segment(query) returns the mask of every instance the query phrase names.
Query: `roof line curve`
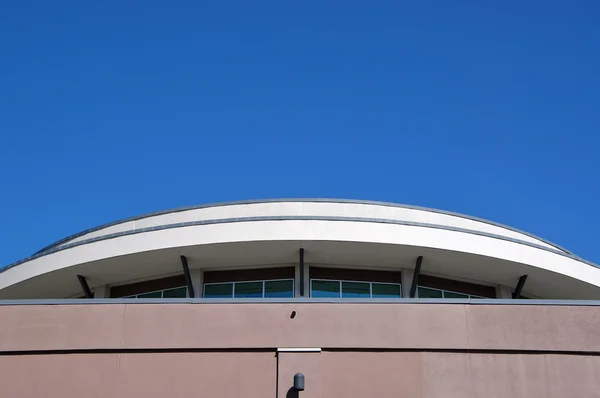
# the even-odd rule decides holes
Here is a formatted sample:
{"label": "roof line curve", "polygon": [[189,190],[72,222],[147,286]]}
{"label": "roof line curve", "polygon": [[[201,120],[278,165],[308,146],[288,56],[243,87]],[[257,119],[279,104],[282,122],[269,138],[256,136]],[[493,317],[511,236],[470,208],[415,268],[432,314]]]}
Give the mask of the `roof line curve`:
{"label": "roof line curve", "polygon": [[540,241],[568,254],[575,256],[575,254],[559,245],[540,237],[525,231],[493,221],[460,213],[438,209],[398,203],[368,200],[329,198],[272,198],[270,199],[256,199],[220,202],[188,206],[147,213],[118,220],[87,229],[58,240],[34,253],[36,255],[43,253],[56,247],[64,243],[90,233],[119,224],[151,217],[180,212],[205,208],[231,206],[238,205],[285,202],[328,203],[359,204],[401,208],[424,211],[434,213],[457,217],[484,223],[509,230],[529,237]]}
{"label": "roof line curve", "polygon": [[262,216],[258,217],[253,217],[222,219],[216,219],[184,222],[143,228],[134,230],[117,232],[87,239],[55,247],[44,252],[40,252],[26,258],[20,260],[0,269],[0,274],[14,267],[26,262],[61,251],[88,244],[115,238],[143,233],[169,229],[203,225],[223,224],[258,221],[335,221],[362,222],[401,225],[430,228],[466,233],[500,240],[519,244],[535,248],[569,258],[591,266],[596,268],[600,268],[597,264],[579,257],[575,255],[537,244],[503,236],[485,232],[471,230],[458,227],[454,227],[416,222],[385,219],[330,216]]}

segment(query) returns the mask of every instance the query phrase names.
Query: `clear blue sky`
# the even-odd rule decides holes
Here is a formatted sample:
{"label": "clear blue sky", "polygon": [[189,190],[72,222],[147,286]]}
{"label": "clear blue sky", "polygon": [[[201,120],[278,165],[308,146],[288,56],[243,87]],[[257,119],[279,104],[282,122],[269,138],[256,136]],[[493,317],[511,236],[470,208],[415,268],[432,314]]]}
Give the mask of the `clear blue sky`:
{"label": "clear blue sky", "polygon": [[64,236],[107,222],[156,210],[219,201],[274,197],[336,197],[391,201],[461,212],[516,226],[567,247],[584,258],[599,263],[600,189],[598,148],[600,144],[600,5],[599,1],[417,1],[413,2],[239,1],[92,1],[5,1],[0,16],[0,267],[19,259]]}

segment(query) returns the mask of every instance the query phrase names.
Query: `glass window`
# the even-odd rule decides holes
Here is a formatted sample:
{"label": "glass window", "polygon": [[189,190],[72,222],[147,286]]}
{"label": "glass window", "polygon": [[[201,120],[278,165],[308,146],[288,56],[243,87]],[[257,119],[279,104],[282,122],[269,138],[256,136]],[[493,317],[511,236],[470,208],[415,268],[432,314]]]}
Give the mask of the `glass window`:
{"label": "glass window", "polygon": [[288,298],[294,297],[294,279],[287,279],[285,280],[247,281],[239,282],[224,283],[204,284],[204,298]]}
{"label": "glass window", "polygon": [[185,287],[179,287],[181,288],[168,289],[163,291],[163,293],[162,297],[165,298],[185,298],[187,295],[187,288]]}
{"label": "glass window", "polygon": [[185,298],[187,295],[187,287],[180,287],[176,288],[168,289],[139,294],[137,295],[127,296],[124,298],[144,298],[142,299],[151,298]]}
{"label": "glass window", "polygon": [[204,290],[204,298],[233,298],[233,283],[223,283],[221,284],[206,284]]}
{"label": "glass window", "polygon": [[138,296],[133,296],[131,297],[138,298],[162,298],[162,291],[158,291],[156,292],[152,292],[136,295]]}
{"label": "glass window", "polygon": [[443,292],[440,290],[421,287],[418,287],[418,297],[421,298],[443,298]]}
{"label": "glass window", "polygon": [[452,292],[444,291],[444,298],[451,299],[462,299],[469,298],[469,295],[465,294],[458,293]]}
{"label": "glass window", "polygon": [[263,298],[263,282],[244,282],[240,283],[234,283],[234,298]]}
{"label": "glass window", "polygon": [[266,281],[264,286],[265,292],[264,298],[289,298],[294,297],[294,284],[293,280],[276,280],[274,281]]}
{"label": "glass window", "polygon": [[311,279],[311,297],[322,298],[401,298],[401,285],[392,283],[361,282],[356,281],[323,280]]}
{"label": "glass window", "polygon": [[340,281],[316,280],[311,280],[311,297],[322,298],[340,298]]}
{"label": "glass window", "polygon": [[433,298],[456,299],[479,299],[483,298],[483,297],[450,291],[432,288],[427,288],[419,286],[418,289],[418,298]]}
{"label": "glass window", "polygon": [[401,292],[400,285],[396,284],[385,283],[372,283],[372,298],[401,298]]}
{"label": "glass window", "polygon": [[370,283],[360,282],[350,282],[342,281],[342,298],[370,298],[371,296],[370,287]]}

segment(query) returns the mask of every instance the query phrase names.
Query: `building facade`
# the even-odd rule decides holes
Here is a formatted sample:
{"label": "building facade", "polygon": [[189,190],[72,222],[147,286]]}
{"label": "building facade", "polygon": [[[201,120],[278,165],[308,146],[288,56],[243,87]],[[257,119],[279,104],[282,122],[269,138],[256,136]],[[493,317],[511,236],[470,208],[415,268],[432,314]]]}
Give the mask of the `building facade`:
{"label": "building facade", "polygon": [[[600,396],[599,330],[600,268],[563,248],[525,232],[486,220],[437,210],[386,203],[344,200],[297,199],[237,202],[180,209],[136,217],[93,228],[61,240],[0,271],[0,396],[68,396],[129,397],[133,396],[312,397],[465,397]],[[304,381],[304,390],[294,389],[294,374]]]}

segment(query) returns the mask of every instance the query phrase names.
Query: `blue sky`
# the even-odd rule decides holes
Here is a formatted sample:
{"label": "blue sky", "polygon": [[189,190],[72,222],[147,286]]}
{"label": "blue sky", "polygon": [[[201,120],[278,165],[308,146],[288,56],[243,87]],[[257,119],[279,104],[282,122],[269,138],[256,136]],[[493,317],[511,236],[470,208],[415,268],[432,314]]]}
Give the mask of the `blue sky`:
{"label": "blue sky", "polygon": [[62,237],[99,224],[147,212],[209,202],[272,197],[331,197],[391,201],[461,212],[512,225],[555,242],[596,263],[600,263],[599,227],[600,63],[600,4],[596,1],[459,1],[380,2],[116,1],[93,2],[59,1],[15,1],[3,4],[0,19],[0,266],[11,263]]}

